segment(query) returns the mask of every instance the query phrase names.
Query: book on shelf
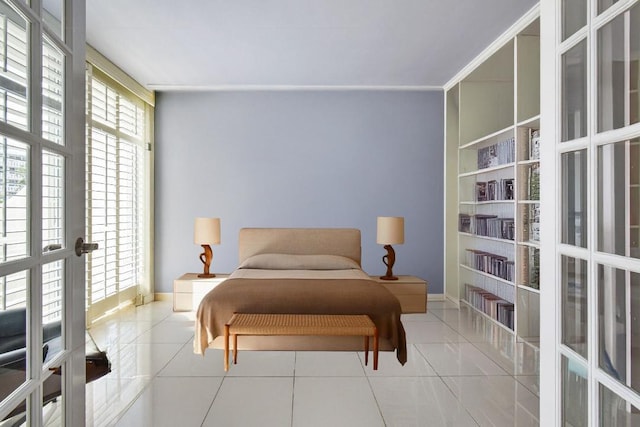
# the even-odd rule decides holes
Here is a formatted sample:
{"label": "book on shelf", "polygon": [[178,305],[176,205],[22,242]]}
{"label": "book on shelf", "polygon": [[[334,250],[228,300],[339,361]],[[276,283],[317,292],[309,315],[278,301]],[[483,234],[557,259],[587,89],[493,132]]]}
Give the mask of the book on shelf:
{"label": "book on shelf", "polygon": [[461,214],[463,213],[459,214],[459,231],[461,232],[472,233],[472,225],[471,227],[472,220],[472,216],[468,214]]}
{"label": "book on shelf", "polygon": [[540,283],[540,252],[539,248],[531,247],[524,248],[520,259],[521,267],[521,279],[521,285],[535,289],[539,289]]}
{"label": "book on shelf", "polygon": [[540,129],[529,129],[529,160],[538,160],[540,157]]}
{"label": "book on shelf", "polygon": [[536,289],[540,289],[540,265],[539,248],[529,248],[528,253],[528,281],[527,286]]}
{"label": "book on shelf", "polygon": [[481,202],[499,200],[514,200],[514,178],[505,178],[507,179],[493,180],[487,182],[479,181],[475,183],[475,187],[476,201]]}
{"label": "book on shelf", "polygon": [[514,179],[512,178],[507,178],[509,179],[505,179],[501,180],[504,190],[504,200],[513,200],[514,198]]}
{"label": "book on shelf", "polygon": [[466,249],[466,265],[474,269],[497,277],[508,281],[513,282],[515,273],[515,263],[507,258],[507,257],[475,249]]}
{"label": "book on shelf", "polygon": [[507,301],[480,287],[468,284],[465,284],[465,299],[470,305],[513,330],[514,328],[514,304]]}
{"label": "book on shelf", "polygon": [[459,214],[459,231],[474,234],[481,236],[489,237],[508,240],[515,240],[515,224],[513,218],[501,218],[496,215],[491,215],[477,214],[473,215],[467,214]]}
{"label": "book on shelf", "polygon": [[496,180],[492,180],[487,182],[487,199],[490,200],[497,200],[498,190],[498,183]]}
{"label": "book on shelf", "polygon": [[487,201],[487,183],[485,182],[476,182],[476,200],[481,202],[483,201]]}
{"label": "book on shelf", "polygon": [[539,200],[540,196],[540,164],[530,164],[528,170],[528,200]]}
{"label": "book on shelf", "polygon": [[515,139],[511,137],[505,140],[489,146],[481,148],[477,150],[477,169],[483,169],[493,167],[514,162],[515,160]]}
{"label": "book on shelf", "polygon": [[540,242],[540,204],[530,204],[528,208],[529,215],[528,218],[529,240],[531,241]]}

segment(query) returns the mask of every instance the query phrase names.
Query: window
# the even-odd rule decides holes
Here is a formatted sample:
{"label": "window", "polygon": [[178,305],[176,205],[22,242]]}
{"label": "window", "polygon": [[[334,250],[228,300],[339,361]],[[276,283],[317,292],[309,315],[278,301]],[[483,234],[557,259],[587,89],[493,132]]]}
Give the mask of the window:
{"label": "window", "polygon": [[[153,111],[151,106],[101,71],[89,64],[87,78],[87,147],[86,160],[87,240],[99,244],[99,249],[87,256],[87,303],[90,311],[89,320],[99,316],[106,310],[117,307],[121,303],[134,297],[139,293],[137,286],[145,284],[147,275],[146,254],[150,249],[147,243],[148,211],[146,190],[149,177],[149,163],[147,116]],[[92,314],[91,306],[96,308]]]}

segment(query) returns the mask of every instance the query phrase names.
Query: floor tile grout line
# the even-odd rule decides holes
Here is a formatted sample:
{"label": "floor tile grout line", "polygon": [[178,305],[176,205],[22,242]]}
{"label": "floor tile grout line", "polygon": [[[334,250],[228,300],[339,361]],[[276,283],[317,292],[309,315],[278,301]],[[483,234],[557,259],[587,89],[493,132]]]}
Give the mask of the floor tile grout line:
{"label": "floor tile grout line", "polygon": [[[383,424],[385,427],[387,426],[387,422],[383,412],[382,409],[381,405],[371,383],[371,377],[367,375],[365,375],[366,380],[377,407],[378,408],[378,412],[382,420]],[[389,377],[387,378],[391,378],[393,377]]]}
{"label": "floor tile grout line", "polygon": [[[444,385],[471,419],[475,422],[478,427],[480,424],[473,416],[469,411],[462,401],[460,397],[455,394],[454,392],[449,386],[445,380],[444,382],[443,376],[432,366],[433,371],[436,373],[438,378]],[[431,366],[425,354],[416,346],[416,349],[427,362]],[[443,319],[443,323],[445,323]],[[454,343],[457,345],[458,343]]]}
{"label": "floor tile grout line", "polygon": [[295,392],[296,384],[295,367],[295,363],[294,365],[294,375],[292,380],[292,384],[291,403],[291,409],[290,426],[293,427],[294,425],[295,404]]}
{"label": "floor tile grout line", "polygon": [[[439,322],[454,332],[465,341],[426,343],[406,343],[412,347],[435,375],[386,376],[369,375],[364,365],[361,352],[355,352],[362,371],[378,408],[378,412],[385,426],[387,425],[380,402],[374,391],[373,382],[383,379],[434,378],[436,377],[445,384],[446,389],[453,395],[460,406],[476,425],[480,424],[471,414],[468,409],[463,403],[461,397],[454,394],[452,389],[444,379],[449,378],[453,379],[462,377],[491,379],[509,377],[517,385],[528,391],[532,397],[539,398],[529,387],[519,380],[515,374],[508,371],[502,364],[497,362],[489,351],[482,344],[492,342],[488,338],[482,341],[472,341],[436,314],[432,313],[439,320],[413,319],[404,321],[425,324]],[[419,344],[429,345],[434,344],[471,344],[474,349],[500,368],[504,374],[450,375],[443,375],[435,370],[423,352],[416,346]],[[190,340],[186,340],[179,348],[157,372],[145,379],[141,390],[124,410],[111,421],[118,423],[124,416],[168,366],[171,362],[175,360],[188,344]],[[327,376],[323,375],[298,375],[298,352],[294,352],[293,371],[292,376],[270,375],[261,378],[291,378],[292,382],[291,413],[291,427],[294,423],[295,391],[296,382],[298,378],[362,378],[362,376],[344,375]],[[205,421],[210,414],[222,387],[228,377],[241,378],[249,378],[253,376],[242,376],[225,375],[223,376],[215,375],[207,376],[222,378],[202,421],[201,426],[204,426]],[[169,319],[170,313],[144,331],[137,335],[132,342],[145,333]],[[464,325],[467,320],[460,317],[458,325]],[[443,312],[447,310],[452,311],[456,309],[438,308]],[[527,411],[529,415],[535,418],[534,414]],[[172,344],[170,343],[148,343],[152,344]],[[175,375],[174,377],[184,377],[184,375]],[[534,377],[537,375],[519,375]],[[134,318],[133,322],[142,321]],[[201,379],[205,376],[194,376]]]}
{"label": "floor tile grout line", "polygon": [[440,377],[440,379],[445,386],[455,398],[459,403],[460,405],[474,422],[475,422],[477,426],[481,425],[479,421],[472,414],[464,403],[461,398],[463,396],[458,396],[451,388],[443,378],[444,377]]}
{"label": "floor tile grout line", "polygon": [[[115,421],[113,425],[117,425],[117,424],[138,400],[142,395],[151,385],[154,381],[159,375],[166,367],[189,342],[190,339],[185,342],[169,360],[154,374],[149,376],[148,377],[148,381],[145,381],[144,385],[140,391],[131,401],[128,405],[127,405],[114,417],[113,421]],[[139,343],[142,344],[175,344],[173,343]],[[132,342],[125,345],[125,346],[134,345],[139,345]],[[136,376],[140,378],[147,376]]]}
{"label": "floor tile grout line", "polygon": [[204,427],[204,423],[207,419],[212,409],[216,399],[218,396],[227,377],[223,376],[215,393],[208,408],[200,425],[200,427]]}

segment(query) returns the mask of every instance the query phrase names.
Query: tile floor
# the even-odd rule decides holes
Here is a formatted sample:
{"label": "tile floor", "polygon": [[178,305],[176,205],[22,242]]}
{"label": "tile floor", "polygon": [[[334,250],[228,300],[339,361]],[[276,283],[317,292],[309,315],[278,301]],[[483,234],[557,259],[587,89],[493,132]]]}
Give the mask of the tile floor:
{"label": "tile floor", "polygon": [[521,426],[538,425],[538,351],[527,344],[515,342],[513,336],[467,307],[458,308],[447,302],[429,302],[427,314],[402,315],[407,334],[409,359],[405,367],[398,364],[394,353],[381,352],[379,371],[373,371],[371,365],[364,367],[362,352],[242,352],[242,362],[224,374],[221,350],[208,350],[204,358],[192,353],[193,313],[172,313],[170,303],[157,302],[141,307],[127,309],[99,322],[89,330],[99,346],[107,350],[112,363],[113,372],[87,386],[87,426],[178,426],[182,427],[197,426],[295,426]]}

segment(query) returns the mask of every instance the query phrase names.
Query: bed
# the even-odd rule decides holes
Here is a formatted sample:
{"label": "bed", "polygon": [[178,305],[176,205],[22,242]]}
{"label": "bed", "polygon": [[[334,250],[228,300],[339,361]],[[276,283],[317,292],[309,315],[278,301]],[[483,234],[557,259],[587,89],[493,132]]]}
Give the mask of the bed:
{"label": "bed", "polygon": [[[194,352],[203,355],[207,348],[224,348],[224,326],[234,313],[277,314],[367,314],[378,328],[381,351],[396,351],[398,361],[404,365],[407,357],[405,332],[400,319],[401,309],[399,301],[384,287],[371,279],[361,268],[361,238],[359,230],[347,228],[242,228],[239,234],[239,266],[228,279],[216,287],[203,298],[197,310],[195,329]],[[238,342],[239,350],[296,350],[362,351],[362,337],[292,336],[243,336]]]}

